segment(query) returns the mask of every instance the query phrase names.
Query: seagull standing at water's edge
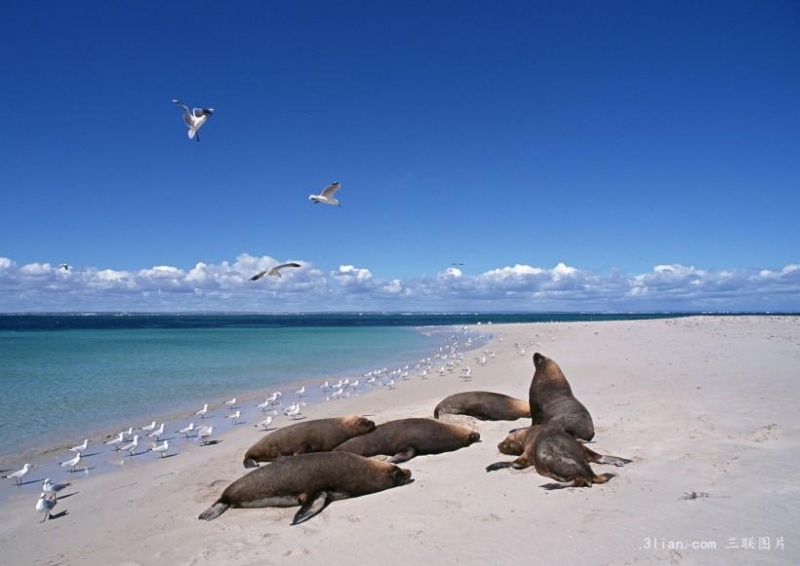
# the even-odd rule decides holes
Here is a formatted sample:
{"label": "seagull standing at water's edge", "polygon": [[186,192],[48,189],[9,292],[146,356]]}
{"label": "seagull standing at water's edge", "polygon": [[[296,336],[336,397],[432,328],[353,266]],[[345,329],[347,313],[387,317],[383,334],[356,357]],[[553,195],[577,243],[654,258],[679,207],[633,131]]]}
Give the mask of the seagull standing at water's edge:
{"label": "seagull standing at water's edge", "polygon": [[71,473],[75,471],[75,468],[79,463],[81,459],[81,452],[77,452],[76,456],[69,460],[60,463],[60,467],[69,468]]}
{"label": "seagull standing at water's edge", "polygon": [[334,206],[341,206],[338,200],[334,197],[334,193],[340,188],[340,182],[335,182],[328,186],[318,195],[311,195],[307,198],[316,204],[322,203]]}
{"label": "seagull standing at water's edge", "polygon": [[53,501],[57,499],[57,493],[62,490],[71,485],[71,483],[59,484],[55,484],[51,482],[50,478],[46,478],[43,483],[42,488],[43,493],[48,495],[48,497],[52,497]]}
{"label": "seagull standing at water's edge", "polygon": [[132,442],[126,445],[119,448],[119,450],[124,452],[128,452],[131,457],[133,456],[133,452],[137,449],[138,445],[139,435],[134,435]]}
{"label": "seagull standing at water's edge", "polygon": [[195,416],[199,416],[202,419],[204,419],[208,411],[208,403],[204,404],[203,408],[199,410],[195,413]]}
{"label": "seagull standing at water's edge", "polygon": [[2,476],[2,478],[15,479],[16,481],[16,485],[21,485],[21,479],[29,472],[33,465],[26,463],[21,469],[13,473]]}
{"label": "seagull standing at water's edge", "polygon": [[189,129],[188,136],[190,139],[195,138],[199,143],[200,139],[198,131],[214,112],[214,108],[194,108],[190,110],[183,102],[178,99],[173,99],[172,102],[184,108],[183,119]]}
{"label": "seagull standing at water's edge", "polygon": [[70,451],[77,452],[82,452],[86,450],[87,449],[89,440],[85,439],[83,443],[80,445],[69,448]]}
{"label": "seagull standing at water's edge", "polygon": [[158,453],[162,459],[169,448],[169,441],[165,440],[162,444],[158,445],[154,443],[151,451]]}

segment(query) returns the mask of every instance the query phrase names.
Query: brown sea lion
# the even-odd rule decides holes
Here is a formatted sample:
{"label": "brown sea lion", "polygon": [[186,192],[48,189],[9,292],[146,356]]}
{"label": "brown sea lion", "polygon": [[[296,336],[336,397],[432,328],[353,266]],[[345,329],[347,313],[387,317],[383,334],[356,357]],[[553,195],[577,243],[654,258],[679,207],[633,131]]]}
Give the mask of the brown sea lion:
{"label": "brown sea lion", "polygon": [[282,456],[293,456],[304,453],[329,451],[343,442],[353,437],[367,433],[375,429],[375,423],[367,418],[357,415],[320,419],[294,424],[279,429],[264,437],[248,449],[244,457],[243,465],[247,468],[257,467],[259,462],[267,462]]}
{"label": "brown sea lion", "polygon": [[378,425],[374,431],[350,439],[338,446],[333,450],[356,453],[367,457],[379,455],[391,456],[389,462],[397,464],[404,462],[418,455],[435,454],[456,450],[480,441],[480,434],[467,427],[424,418],[408,418],[388,422]]}
{"label": "brown sea lion", "polygon": [[560,427],[577,438],[588,441],[594,437],[594,429],[591,416],[583,404],[577,400],[573,394],[569,383],[557,363],[537,352],[533,357],[535,371],[529,390],[529,402],[533,425],[542,424],[548,424]]}
{"label": "brown sea lion", "polygon": [[544,489],[558,489],[568,487],[590,487],[594,483],[603,484],[615,476],[609,473],[596,475],[588,463],[606,464],[622,466],[632,461],[627,459],[618,457],[598,454],[579,442],[571,435],[559,427],[550,425],[535,425],[527,428],[514,430],[497,447],[503,454],[520,455],[517,459],[511,462],[498,462],[487,467],[486,472],[507,468],[524,469],[533,465],[539,474],[558,480],[558,482],[541,485]]}
{"label": "brown sea lion", "polygon": [[248,473],[228,486],[217,501],[209,508],[199,515],[199,519],[208,520],[215,519],[230,507],[251,508],[301,506],[292,521],[293,525],[306,521],[321,511],[330,502],[374,493],[411,482],[411,471],[389,463],[370,459],[344,452],[305,453],[294,457],[284,457]]}
{"label": "brown sea lion", "polygon": [[440,414],[464,414],[482,420],[516,420],[520,418],[527,418],[531,417],[529,401],[515,398],[504,394],[482,391],[470,391],[451,395],[442,400],[434,409],[434,418],[438,419]]}

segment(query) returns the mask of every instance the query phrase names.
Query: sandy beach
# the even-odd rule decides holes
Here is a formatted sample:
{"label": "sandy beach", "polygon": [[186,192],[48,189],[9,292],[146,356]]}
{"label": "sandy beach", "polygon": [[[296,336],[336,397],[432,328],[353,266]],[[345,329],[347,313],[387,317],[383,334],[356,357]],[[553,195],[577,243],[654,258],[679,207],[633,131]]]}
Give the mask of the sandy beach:
{"label": "sandy beach", "polygon": [[[607,484],[548,492],[539,487],[550,480],[532,470],[485,472],[486,465],[511,458],[498,453],[497,445],[511,428],[528,425],[530,420],[485,422],[463,417],[450,417],[481,432],[482,442],[452,453],[417,457],[402,465],[413,472],[414,483],[364,497],[333,502],[317,516],[298,526],[289,525],[297,508],[231,509],[210,523],[197,518],[230,482],[245,474],[241,459],[246,449],[264,434],[251,425],[227,428],[214,446],[189,446],[167,459],[141,454],[113,472],[90,477],[53,478],[73,482],[54,510],[56,517],[43,523],[28,492],[3,505],[0,526],[0,563],[45,565],[176,564],[404,564],[424,561],[440,564],[800,564],[800,548],[796,533],[800,520],[800,482],[795,476],[800,445],[800,379],[800,317],[700,317],[661,320],[491,325],[495,337],[486,348],[496,353],[483,367],[470,357],[471,379],[464,382],[458,372],[399,382],[397,388],[306,407],[306,419],[361,413],[380,423],[403,417],[430,416],[441,398],[460,391],[484,390],[526,398],[533,370],[532,355],[538,351],[559,363],[577,396],[591,412],[597,432],[591,449],[634,460],[624,468],[594,465],[595,471],[617,474]],[[282,415],[275,419],[279,427],[293,423]]]}

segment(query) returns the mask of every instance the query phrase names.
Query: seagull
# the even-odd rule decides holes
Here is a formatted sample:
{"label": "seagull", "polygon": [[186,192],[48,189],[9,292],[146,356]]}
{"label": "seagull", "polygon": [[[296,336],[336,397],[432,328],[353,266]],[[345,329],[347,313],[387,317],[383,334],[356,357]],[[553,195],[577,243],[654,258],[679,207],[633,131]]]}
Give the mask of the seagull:
{"label": "seagull", "polygon": [[152,431],[148,436],[152,438],[153,437],[155,437],[157,441],[160,441],[160,436],[163,435],[164,431],[165,423],[162,422],[159,428]]}
{"label": "seagull", "polygon": [[73,458],[64,462],[61,462],[60,465],[65,468],[69,467],[71,473],[75,471],[75,467],[77,466],[81,459],[81,452],[77,452],[76,456]]}
{"label": "seagull", "polygon": [[193,108],[191,111],[184,103],[177,99],[173,99],[172,102],[184,108],[183,119],[189,129],[188,136],[190,139],[195,138],[199,142],[200,140],[198,131],[207,120],[210,115],[214,113],[214,108]]}
{"label": "seagull", "polygon": [[69,448],[70,451],[77,452],[81,452],[86,450],[87,449],[89,440],[85,439],[83,443],[80,445]]}
{"label": "seagull", "polygon": [[224,404],[232,408],[234,407],[237,401],[237,400],[235,397],[225,402]]}
{"label": "seagull", "polygon": [[235,411],[237,412],[227,415],[227,418],[231,419],[234,425],[234,426],[238,424],[241,414],[240,410]]}
{"label": "seagull", "polygon": [[334,206],[340,206],[339,201],[334,197],[334,193],[340,188],[340,182],[335,182],[323,189],[322,194],[316,195],[310,195],[308,199],[312,201],[316,204],[322,203]]}
{"label": "seagull", "polygon": [[133,452],[137,449],[138,445],[139,435],[134,435],[132,442],[126,445],[119,448],[119,450],[129,452],[129,456],[133,456]]}
{"label": "seagull", "polygon": [[290,262],[277,265],[267,270],[262,271],[253,276],[248,280],[252,281],[256,281],[266,275],[271,276],[282,277],[280,270],[291,267],[293,268],[297,268],[301,267],[301,264],[294,262]]}
{"label": "seagull", "polygon": [[272,416],[270,416],[265,419],[256,425],[253,426],[259,427],[259,426],[263,428],[263,430],[267,431],[269,427],[273,420]]}
{"label": "seagull", "polygon": [[197,438],[201,440],[203,445],[206,445],[213,432],[213,426],[206,426],[208,427],[203,427],[199,430]]}
{"label": "seagull", "polygon": [[149,425],[141,427],[141,430],[148,433],[152,431],[156,428],[156,421],[151,421],[153,422]]}
{"label": "seagull", "polygon": [[294,420],[297,416],[301,414],[301,410],[300,405],[296,405],[286,412],[286,415]]}
{"label": "seagull", "polygon": [[69,264],[63,263],[59,265],[58,268],[65,271],[69,271],[71,268],[71,266]]}
{"label": "seagull", "polygon": [[169,444],[168,440],[164,440],[163,444],[158,445],[154,443],[151,451],[159,453],[162,459],[169,448]]}
{"label": "seagull", "polygon": [[190,433],[196,430],[195,426],[193,422],[192,421],[189,425],[175,432],[184,434],[187,439]]}
{"label": "seagull", "polygon": [[302,397],[304,395],[305,391],[305,386],[302,386],[300,389],[295,392],[298,397]]}
{"label": "seagull", "polygon": [[41,493],[35,507],[36,511],[46,514],[45,515],[41,522],[45,522],[44,521],[50,518],[50,514],[57,502],[56,498],[51,498],[45,493]]}
{"label": "seagull", "polygon": [[16,484],[21,486],[21,480],[31,469],[32,465],[28,463],[25,463],[22,469],[7,475],[1,477],[11,479],[16,479]]}
{"label": "seagull", "polygon": [[208,404],[206,403],[201,410],[198,410],[195,414],[195,416],[199,416],[202,419],[204,419],[208,411]]}
{"label": "seagull", "polygon": [[124,440],[125,434],[125,432],[120,432],[117,436],[117,437],[105,443],[107,445],[114,446],[117,451],[120,449],[119,446]]}
{"label": "seagull", "polygon": [[53,500],[57,499],[57,493],[62,490],[71,485],[70,483],[60,484],[53,484],[50,480],[50,478],[46,478],[43,483],[42,487],[42,491],[49,496],[52,496]]}

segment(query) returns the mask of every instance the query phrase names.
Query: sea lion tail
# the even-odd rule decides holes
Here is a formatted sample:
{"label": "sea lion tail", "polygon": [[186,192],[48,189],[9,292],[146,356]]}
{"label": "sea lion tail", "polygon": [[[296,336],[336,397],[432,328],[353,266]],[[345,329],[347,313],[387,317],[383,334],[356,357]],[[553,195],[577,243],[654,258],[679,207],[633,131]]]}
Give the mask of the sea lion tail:
{"label": "sea lion tail", "polygon": [[513,461],[511,462],[498,462],[490,465],[486,467],[486,471],[489,472],[512,467],[514,463]]}
{"label": "sea lion tail", "polygon": [[216,503],[199,515],[198,519],[210,521],[216,518],[226,511],[229,507],[229,505],[221,501],[217,501]]}

